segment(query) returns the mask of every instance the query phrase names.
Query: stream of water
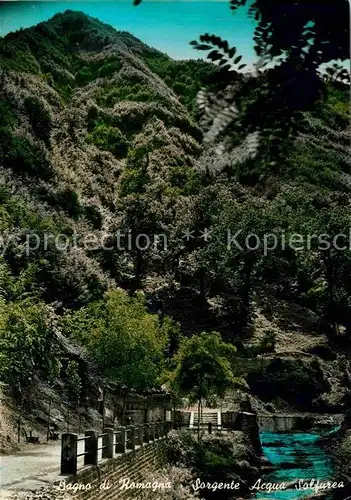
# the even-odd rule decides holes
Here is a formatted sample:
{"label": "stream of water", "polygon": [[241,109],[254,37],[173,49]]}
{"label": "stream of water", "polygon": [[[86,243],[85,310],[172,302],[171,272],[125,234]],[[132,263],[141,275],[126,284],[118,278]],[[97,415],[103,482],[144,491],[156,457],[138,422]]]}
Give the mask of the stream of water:
{"label": "stream of water", "polygon": [[[287,485],[293,481],[301,479],[309,482],[313,479],[323,481],[332,480],[333,472],[333,465],[331,459],[319,441],[321,436],[316,433],[296,432],[286,432],[280,433],[263,431],[260,436],[265,456],[274,466],[275,470],[266,474],[262,479],[265,483],[286,483]],[[285,490],[277,491],[258,491],[255,498],[264,499],[281,499],[283,500],[304,498],[316,492],[312,489],[298,489],[294,486]]]}

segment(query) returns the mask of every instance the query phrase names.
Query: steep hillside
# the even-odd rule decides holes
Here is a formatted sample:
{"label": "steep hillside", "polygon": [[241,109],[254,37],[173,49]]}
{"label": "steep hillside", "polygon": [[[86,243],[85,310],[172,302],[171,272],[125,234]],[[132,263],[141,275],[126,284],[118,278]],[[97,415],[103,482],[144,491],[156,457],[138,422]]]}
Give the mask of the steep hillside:
{"label": "steep hillside", "polygon": [[[58,423],[66,419],[62,401],[73,402],[73,414],[77,405],[96,406],[99,378],[103,370],[95,367],[99,362],[79,346],[78,325],[70,327],[70,312],[90,304],[94,316],[94,301],[102,300],[104,292],[119,285],[133,292],[147,276],[164,279],[169,258],[167,240],[163,241],[163,234],[175,241],[182,227],[187,227],[192,217],[193,197],[200,187],[200,177],[195,168],[201,152],[201,132],[194,120],[194,97],[200,86],[199,78],[187,82],[188,74],[203,73],[209,65],[200,61],[179,63],[179,71],[174,74],[177,63],[126,33],[121,33],[80,13],[68,11],[38,26],[11,34],[0,40],[1,59],[0,104],[1,249],[0,278],[1,302],[1,379],[5,384],[5,392],[14,395],[19,407],[12,410],[15,420],[19,408],[26,407],[29,418],[43,423],[51,404]],[[158,372],[151,370],[154,357],[159,358],[158,348],[165,349],[164,336],[151,315],[138,341],[149,342],[142,334],[155,335],[154,352],[146,351],[147,366],[140,379],[140,358],[137,364],[140,380],[136,381],[133,373],[114,375],[116,382],[139,390],[154,386]],[[134,332],[144,324],[140,314],[130,302],[130,316],[135,318]],[[156,73],[163,76],[168,66],[175,91]],[[126,299],[115,297],[116,312]],[[161,245],[153,242],[159,232]],[[135,239],[141,232],[140,248]],[[152,242],[145,248],[145,238]],[[62,325],[62,314],[68,321]]]}
{"label": "steep hillside", "polygon": [[[198,187],[199,179],[194,167],[200,152],[201,133],[175,93],[148,66],[147,61],[165,65],[169,59],[126,33],[119,33],[110,27],[81,14],[68,12],[34,28],[11,34],[1,41],[2,61],[2,158],[1,174],[4,184],[12,185],[12,193],[26,201],[26,210],[34,213],[45,224],[54,217],[52,233],[77,234],[80,243],[85,234],[101,242],[102,235],[115,235],[117,231],[136,230],[131,206],[143,213],[144,221],[137,222],[148,235],[177,230],[175,221],[189,218],[189,197]],[[60,299],[64,305],[85,302],[82,296],[84,285],[88,287],[87,293],[94,295],[93,287],[105,288],[111,279],[131,284],[135,261],[128,252],[97,249],[90,252],[74,249],[68,252],[54,253],[56,259],[68,261],[45,274],[44,281],[50,276],[53,281],[42,284],[48,300]],[[34,222],[30,226],[23,215],[23,221],[8,223],[10,233],[14,225],[36,231],[41,224]],[[5,188],[3,194],[5,204],[16,203]],[[31,261],[42,255],[39,248],[28,257]],[[186,78],[187,67],[177,76]],[[152,270],[152,255],[148,255],[149,265]],[[57,271],[60,275],[57,281],[53,275]],[[73,278],[75,268],[80,275]],[[207,65],[199,62],[200,68]]]}

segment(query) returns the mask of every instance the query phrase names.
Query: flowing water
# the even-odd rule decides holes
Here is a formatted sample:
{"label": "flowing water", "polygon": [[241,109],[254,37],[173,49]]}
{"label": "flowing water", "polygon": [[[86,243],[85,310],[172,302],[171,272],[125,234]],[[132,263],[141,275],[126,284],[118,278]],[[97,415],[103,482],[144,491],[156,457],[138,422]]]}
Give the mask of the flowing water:
{"label": "flowing water", "polygon": [[300,489],[294,486],[289,486],[293,481],[302,480],[309,483],[313,479],[325,482],[332,481],[333,473],[333,465],[331,460],[324,448],[319,442],[321,435],[316,433],[297,432],[277,432],[263,431],[260,435],[265,456],[274,466],[275,470],[266,474],[262,477],[262,483],[286,484],[287,489],[278,491],[259,491],[254,497],[258,499],[296,499],[304,498],[316,492],[314,489]]}

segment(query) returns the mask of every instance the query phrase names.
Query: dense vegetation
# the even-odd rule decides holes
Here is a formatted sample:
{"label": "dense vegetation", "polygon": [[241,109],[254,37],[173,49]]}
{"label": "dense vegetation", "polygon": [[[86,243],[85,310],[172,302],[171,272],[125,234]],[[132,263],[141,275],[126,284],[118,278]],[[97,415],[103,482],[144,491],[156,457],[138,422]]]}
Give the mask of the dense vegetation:
{"label": "dense vegetation", "polygon": [[[261,314],[273,324],[277,319],[279,306],[299,308],[304,316],[316,318],[311,332],[342,353],[350,341],[351,256],[349,243],[350,207],[348,96],[343,84],[318,77],[318,86],[322,91],[307,105],[295,110],[296,125],[275,140],[279,123],[288,122],[292,114],[273,115],[268,105],[276,90],[271,72],[254,76],[231,71],[239,110],[239,119],[216,129],[216,112],[209,119],[208,109],[220,111],[215,65],[201,61],[174,61],[132,37],[80,13],[69,11],[35,27],[0,38],[0,151],[2,259],[0,269],[0,308],[1,378],[22,397],[37,376],[51,385],[58,377],[75,380],[82,389],[85,382],[66,346],[79,346],[104,378],[143,392],[159,385],[164,368],[174,368],[169,360],[178,350],[180,337],[203,332],[219,331],[223,339],[238,346],[238,355],[251,356],[242,345],[257,333],[256,315]],[[247,379],[257,395],[274,386],[276,397],[287,397],[290,403],[302,408],[329,388],[316,365],[306,367],[283,361],[284,370],[271,363],[265,377],[259,372]],[[259,349],[274,350],[274,335],[267,334]],[[259,116],[265,114],[265,133],[255,130]],[[308,380],[318,380],[318,386],[305,386]],[[300,387],[306,388],[306,398],[299,398]],[[228,230],[232,236],[241,231],[229,246]],[[154,235],[160,235],[151,245],[144,245]],[[229,367],[221,382],[232,377]],[[263,91],[267,100],[261,110]],[[199,104],[194,99],[201,88]],[[200,398],[211,394],[211,386]]]}
{"label": "dense vegetation", "polygon": [[238,491],[234,493],[228,489],[220,489],[200,488],[200,484],[218,484],[223,483],[240,485],[239,491],[241,495],[249,495],[249,485],[254,483],[259,473],[257,457],[244,434],[240,432],[231,433],[220,436],[206,434],[201,441],[197,441],[193,435],[187,432],[179,433],[174,432],[169,435],[168,448],[168,458],[170,463],[190,469],[196,479],[190,478],[192,484],[198,486],[198,493],[205,499],[225,499],[236,498]]}

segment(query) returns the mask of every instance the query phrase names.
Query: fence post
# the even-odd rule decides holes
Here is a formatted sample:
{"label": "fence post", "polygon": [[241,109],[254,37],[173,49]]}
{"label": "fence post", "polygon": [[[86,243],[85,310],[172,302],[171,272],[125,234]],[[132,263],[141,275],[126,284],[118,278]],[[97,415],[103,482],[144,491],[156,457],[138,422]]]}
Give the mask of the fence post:
{"label": "fence post", "polygon": [[149,437],[150,435],[150,440],[154,441],[155,439],[155,424],[156,423],[152,422],[148,425],[150,425],[150,432]]}
{"label": "fence post", "polygon": [[150,439],[150,427],[149,423],[145,423],[143,427],[144,427],[144,434],[143,439],[144,443],[149,443]]}
{"label": "fence post", "polygon": [[76,475],[77,471],[77,444],[78,435],[71,433],[62,433],[61,456],[61,474],[72,474]]}
{"label": "fence post", "polygon": [[102,458],[114,458],[114,429],[112,428],[105,428],[102,432],[107,434],[103,436],[103,446],[107,446],[106,447],[102,449]]}
{"label": "fence post", "polygon": [[142,424],[140,424],[139,427],[139,440],[138,444],[141,446],[143,446],[144,442],[144,428]]}
{"label": "fence post", "polygon": [[119,436],[119,440],[116,444],[116,452],[124,454],[126,451],[126,429],[124,426],[120,426],[122,427],[119,427],[120,432]]}
{"label": "fence post", "polygon": [[136,428],[133,424],[131,427],[130,425],[130,448],[131,450],[135,450],[135,432]]}
{"label": "fence post", "polygon": [[88,438],[84,440],[85,444],[84,466],[85,465],[97,465],[98,459],[98,432],[93,430],[90,430],[85,432],[85,437]]}
{"label": "fence post", "polygon": [[212,434],[212,426],[213,426],[212,422],[209,422],[208,425],[208,433],[211,434]]}

